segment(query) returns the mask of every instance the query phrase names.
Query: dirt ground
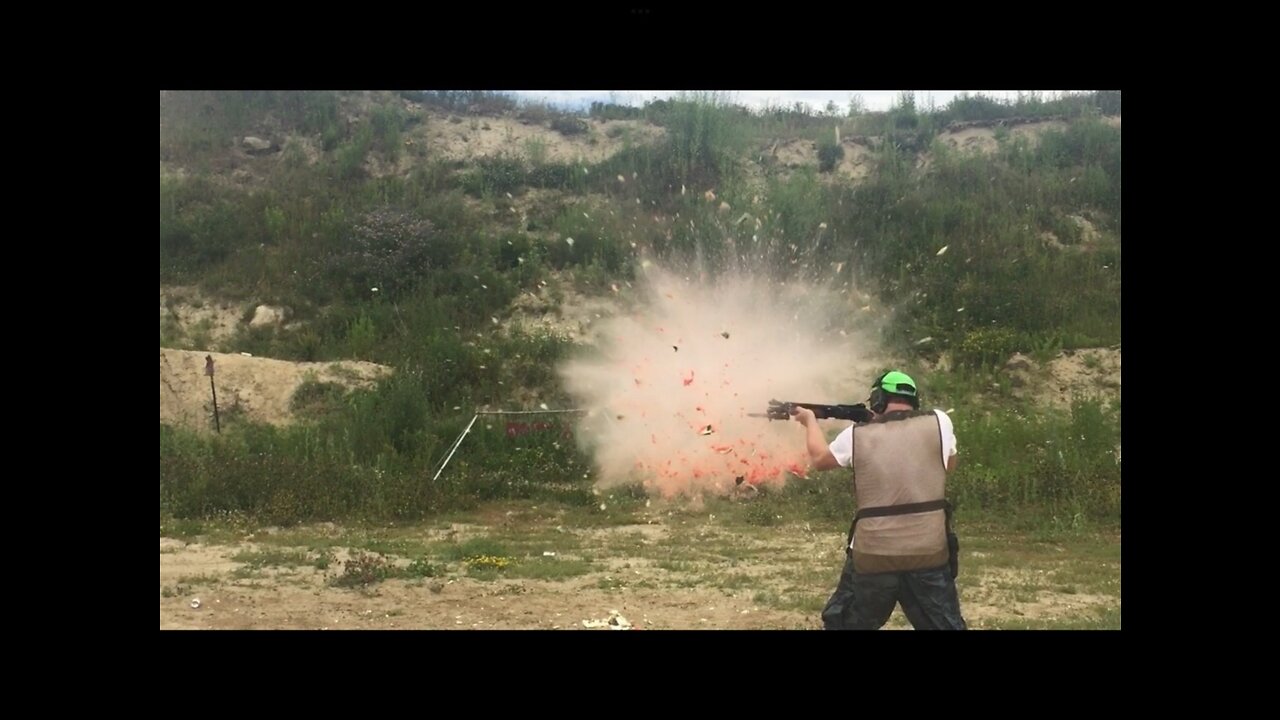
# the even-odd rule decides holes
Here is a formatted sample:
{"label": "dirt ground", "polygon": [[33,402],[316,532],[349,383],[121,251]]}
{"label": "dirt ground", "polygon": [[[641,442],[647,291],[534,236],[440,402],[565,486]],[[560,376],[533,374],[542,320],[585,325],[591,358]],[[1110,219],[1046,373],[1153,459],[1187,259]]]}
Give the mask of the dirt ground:
{"label": "dirt ground", "polygon": [[[427,584],[388,579],[367,592],[325,586],[323,571],[307,568],[296,573],[246,582],[225,582],[176,597],[160,597],[160,629],[584,629],[593,622],[606,624],[615,611],[636,629],[776,629],[817,627],[817,619],[809,614],[758,607],[748,596],[731,597],[714,588],[628,589],[624,584],[616,591],[599,589],[596,577],[566,581],[518,580],[485,581],[462,577]],[[239,548],[188,546],[161,558],[161,585],[189,573],[230,573],[237,565],[226,558]],[[190,607],[198,595],[200,608]]]}
{"label": "dirt ground", "polygon": [[[288,531],[272,528],[233,538],[160,538],[160,629],[564,629],[797,630],[821,628],[819,610],[835,584],[843,559],[841,533],[814,531],[808,523],[763,528],[744,526],[706,512],[638,513],[639,523],[605,527],[569,528],[563,512],[530,523],[528,506],[506,504],[472,519],[486,523],[441,522],[383,532],[340,528],[329,524]],[[1045,543],[1030,557],[1025,540],[977,529],[968,533],[959,586],[964,614],[971,628],[1108,627],[1107,612],[1119,616],[1119,539],[1088,540],[1084,550],[1071,547],[1072,541]],[[377,547],[402,568],[410,562],[387,548],[411,554],[423,548],[439,570],[433,577],[392,578],[363,587],[335,587],[352,554]],[[439,560],[441,549],[476,538],[492,539],[514,550],[514,565],[502,571],[475,572],[466,561]],[[322,545],[333,555],[323,570],[301,558],[315,558]],[[909,628],[899,609],[885,628]],[[292,568],[279,563],[280,553],[296,553]],[[549,572],[556,567],[577,567],[576,575]],[[1076,578],[1086,565],[1092,580]]]}

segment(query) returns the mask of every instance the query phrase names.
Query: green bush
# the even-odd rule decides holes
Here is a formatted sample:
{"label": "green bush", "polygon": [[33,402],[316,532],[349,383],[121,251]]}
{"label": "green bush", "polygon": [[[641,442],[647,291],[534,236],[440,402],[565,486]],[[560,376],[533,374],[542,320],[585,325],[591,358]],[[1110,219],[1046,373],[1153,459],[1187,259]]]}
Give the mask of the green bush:
{"label": "green bush", "polygon": [[833,170],[844,157],[844,150],[843,146],[834,142],[825,142],[820,144],[818,149],[819,169],[822,172],[829,172]]}
{"label": "green bush", "polygon": [[525,168],[523,161],[518,158],[505,156],[482,157],[476,161],[475,168],[465,175],[462,182],[463,189],[472,196],[485,197],[517,190],[527,182],[528,173]]}
{"label": "green bush", "polygon": [[576,135],[584,134],[589,131],[589,127],[586,122],[578,118],[568,117],[557,117],[551,121],[550,125],[551,129],[565,136],[570,137]]}
{"label": "green bush", "polygon": [[431,269],[448,266],[459,249],[457,242],[438,232],[430,220],[385,206],[366,213],[350,229],[346,250],[326,257],[325,266],[328,278],[353,298],[367,298],[375,296],[394,298],[403,296],[425,277]]}
{"label": "green bush", "polygon": [[296,389],[290,399],[290,411],[296,416],[306,420],[316,420],[340,410],[347,394],[346,388],[339,383],[324,381],[306,380]]}
{"label": "green bush", "polygon": [[1009,328],[997,327],[986,327],[967,332],[954,349],[954,356],[957,363],[963,366],[976,369],[988,368],[1004,363],[1018,348],[1018,334]]}

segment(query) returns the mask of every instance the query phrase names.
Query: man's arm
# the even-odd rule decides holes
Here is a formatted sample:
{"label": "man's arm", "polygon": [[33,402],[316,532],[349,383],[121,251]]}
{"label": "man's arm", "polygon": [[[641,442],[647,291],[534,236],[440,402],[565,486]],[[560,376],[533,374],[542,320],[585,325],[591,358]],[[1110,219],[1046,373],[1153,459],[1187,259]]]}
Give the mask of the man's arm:
{"label": "man's arm", "polygon": [[804,426],[806,435],[806,446],[810,459],[811,466],[818,470],[829,470],[841,467],[835,456],[831,453],[827,442],[815,418],[812,410],[805,408],[795,408],[792,416]]}
{"label": "man's arm", "polygon": [[957,462],[958,449],[952,421],[943,410],[934,410],[935,414],[938,418],[942,443],[942,451],[946,473],[954,472]]}

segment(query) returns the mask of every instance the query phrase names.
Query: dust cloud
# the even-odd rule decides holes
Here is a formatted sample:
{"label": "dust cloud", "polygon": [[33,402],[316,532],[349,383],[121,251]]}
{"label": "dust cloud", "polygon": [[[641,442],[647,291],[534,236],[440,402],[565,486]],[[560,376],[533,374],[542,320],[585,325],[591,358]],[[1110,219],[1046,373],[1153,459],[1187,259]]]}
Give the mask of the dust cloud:
{"label": "dust cloud", "polygon": [[[596,344],[564,363],[559,371],[577,407],[586,409],[576,436],[596,461],[601,488],[638,481],[660,496],[717,494],[783,483],[792,475],[805,475],[809,466],[799,423],[747,416],[764,412],[770,399],[830,404],[863,402],[880,354],[871,339],[876,334],[857,322],[859,307],[847,287],[798,281],[783,282],[741,271],[711,279],[652,266],[638,274],[634,306],[596,326]],[[821,421],[832,432],[848,425],[844,421]]]}

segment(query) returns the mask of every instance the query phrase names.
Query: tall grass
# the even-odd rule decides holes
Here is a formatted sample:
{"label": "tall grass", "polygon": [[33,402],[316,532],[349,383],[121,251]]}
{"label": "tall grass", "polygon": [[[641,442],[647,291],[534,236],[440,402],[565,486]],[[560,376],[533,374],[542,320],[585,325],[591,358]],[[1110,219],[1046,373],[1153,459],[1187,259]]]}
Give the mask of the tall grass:
{"label": "tall grass", "polygon": [[1113,406],[1097,401],[1076,400],[1067,414],[1040,410],[996,407],[989,413],[971,417],[963,412],[952,417],[962,449],[961,461],[949,486],[956,505],[992,512],[1011,512],[1023,508],[1047,508],[1055,514],[1117,521],[1121,512],[1120,411],[1118,403]]}

